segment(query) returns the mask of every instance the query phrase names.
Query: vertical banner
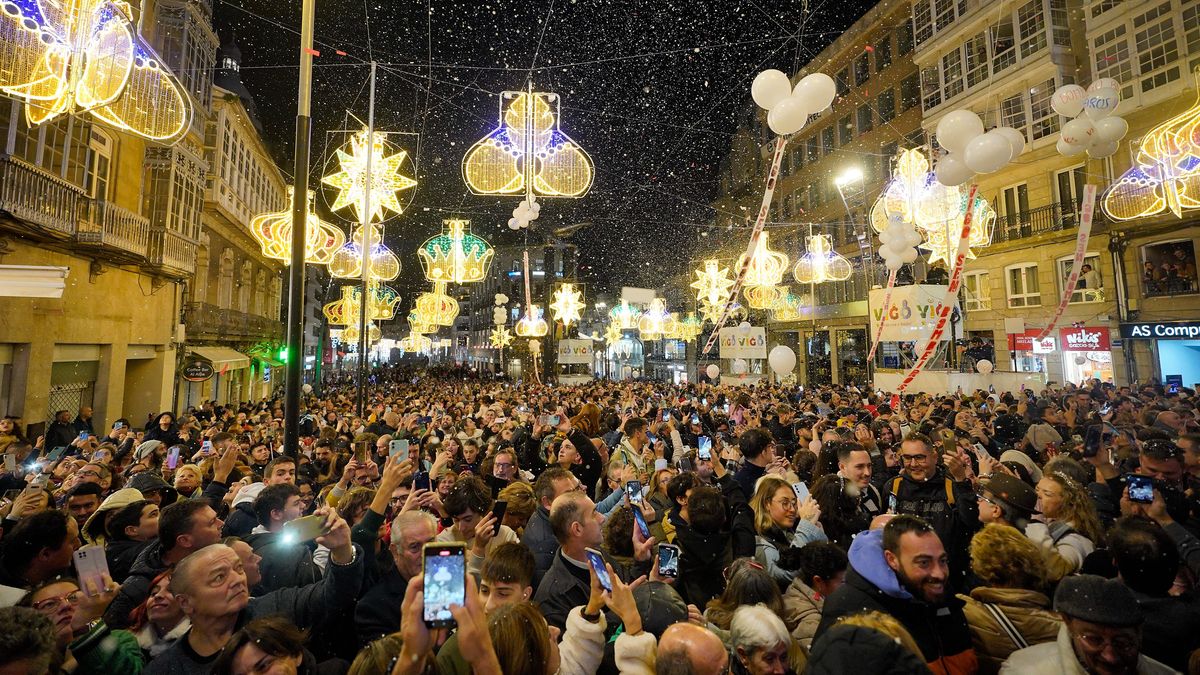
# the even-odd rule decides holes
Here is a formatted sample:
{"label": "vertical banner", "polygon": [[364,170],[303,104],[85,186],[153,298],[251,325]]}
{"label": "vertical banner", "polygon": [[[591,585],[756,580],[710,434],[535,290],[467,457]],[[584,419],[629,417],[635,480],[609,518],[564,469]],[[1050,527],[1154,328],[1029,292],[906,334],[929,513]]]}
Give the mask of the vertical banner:
{"label": "vertical banner", "polygon": [[717,341],[721,330],[741,289],[750,260],[766,221],[781,165],[787,140],[785,136],[777,136],[773,160],[769,171],[761,204],[747,247],[743,262],[739,270],[728,300],[708,339],[706,344],[701,353],[705,355],[709,354],[714,345]]}
{"label": "vertical banner", "polygon": [[[897,388],[898,392],[902,393],[920,373],[939,343],[946,324],[956,304],[954,300],[957,296],[967,255],[974,208],[967,208],[954,260],[954,265],[945,299],[938,313],[937,323],[918,359]],[[972,183],[966,202],[969,206],[974,204],[978,186]]]}
{"label": "vertical banner", "polygon": [[1038,340],[1045,339],[1054,329],[1058,320],[1068,304],[1075,290],[1080,274],[1080,270],[1086,255],[1094,213],[1095,200],[1097,191],[1097,186],[1093,184],[1085,184],[1083,194],[1083,201],[1081,207],[1081,219],[1073,261],[1070,274],[1064,285],[1063,294],[1055,311],[1047,325],[1038,337]]}
{"label": "vertical banner", "polygon": [[[881,318],[872,341],[872,345],[867,358],[867,363],[872,363],[880,341],[880,338],[883,332],[887,317],[885,312]],[[882,306],[886,308],[890,306],[897,275],[897,270],[892,270],[889,275],[888,283]]]}

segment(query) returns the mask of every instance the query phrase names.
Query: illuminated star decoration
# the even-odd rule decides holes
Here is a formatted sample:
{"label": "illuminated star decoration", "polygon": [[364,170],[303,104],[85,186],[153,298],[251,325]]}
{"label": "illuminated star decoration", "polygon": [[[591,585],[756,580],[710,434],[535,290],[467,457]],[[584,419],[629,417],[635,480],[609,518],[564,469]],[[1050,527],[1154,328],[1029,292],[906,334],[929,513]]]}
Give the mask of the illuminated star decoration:
{"label": "illuminated star decoration", "polygon": [[472,283],[482,281],[486,276],[492,262],[494,251],[489,243],[469,231],[469,220],[452,219],[444,220],[442,233],[425,241],[417,250],[426,280],[433,282]]}
{"label": "illuminated star decoration", "polygon": [[[340,166],[340,171],[322,178],[322,182],[337,189],[338,194],[330,209],[338,211],[351,206],[357,222],[374,222],[384,219],[385,211],[395,214],[403,213],[403,207],[397,196],[399,192],[411,189],[417,185],[417,181],[401,174],[402,165],[407,158],[407,152],[401,148],[392,153],[393,146],[387,142],[384,132],[374,132],[372,141],[368,143],[368,131],[364,129],[352,135],[348,144],[350,153],[340,148],[335,152]],[[368,150],[371,156],[370,186],[367,185]],[[369,196],[369,214],[364,213],[368,208],[368,192]]]}
{"label": "illuminated star decoration", "polygon": [[1128,170],[1108,189],[1101,202],[1102,209],[1111,218],[1121,221],[1130,220],[1170,212],[1177,218],[1183,218],[1183,212],[1200,208],[1200,94],[1197,101],[1187,110],[1166,120],[1146,133],[1134,158],[1134,165]]}
{"label": "illuminated star decoration", "polygon": [[188,94],[155,52],[136,31],[128,2],[103,0],[9,0],[0,8],[0,91],[24,100],[27,122],[32,126],[63,116],[84,112],[109,125],[156,142],[174,142],[187,130],[192,112]]}
{"label": "illuminated star decoration", "polygon": [[831,235],[808,235],[806,239],[806,253],[801,256],[793,271],[797,283],[813,284],[831,281],[844,281],[852,275],[853,268],[847,259],[833,250]]}
{"label": "illuminated star decoration", "polygon": [[473,193],[483,195],[514,195],[557,197],[582,197],[590,188],[594,178],[594,167],[591,159],[581,147],[558,128],[560,98],[554,93],[506,91],[500,95],[500,126],[472,146],[465,155],[462,166],[464,181]]}
{"label": "illuminated star decoration", "polygon": [[[261,247],[264,256],[290,264],[291,254],[292,212],[291,208],[294,198],[294,188],[288,185],[288,210],[262,214],[252,219],[249,229],[251,234]],[[305,263],[327,265],[332,261],[336,251],[346,244],[346,234],[339,228],[320,219],[316,214],[313,205],[315,192],[308,191],[307,227],[305,234]]]}
{"label": "illuminated star decoration", "polygon": [[497,326],[492,331],[489,339],[492,347],[498,349],[502,349],[511,344],[514,338],[513,334],[506,328],[501,326]]}
{"label": "illuminated star decoration", "polygon": [[548,327],[547,323],[543,317],[543,311],[540,306],[533,304],[529,304],[523,316],[518,321],[515,327],[515,334],[520,337],[525,338],[535,338],[545,336],[548,331]]}
{"label": "illuminated star decoration", "polygon": [[704,268],[700,270],[695,270],[696,279],[689,286],[697,291],[697,300],[711,305],[722,305],[728,300],[735,281],[730,275],[729,268],[720,266],[719,260],[715,259],[704,260]]}
{"label": "illuminated star decoration", "polygon": [[611,345],[617,341],[622,337],[622,330],[615,322],[611,322],[606,326],[604,336],[605,342]]}
{"label": "illuminated star decoration", "polygon": [[564,327],[568,327],[572,324],[580,321],[582,312],[586,307],[583,301],[583,294],[575,288],[574,284],[564,283],[560,288],[555,290],[553,294],[553,301],[550,305],[553,320],[563,323]]}
{"label": "illuminated star decoration", "polygon": [[[912,223],[925,238],[920,248],[930,252],[929,264],[941,261],[949,263],[956,251],[966,209],[967,192],[953,186],[945,186],[938,182],[923,152],[918,149],[909,149],[901,153],[896,165],[896,176],[876,201],[870,213],[871,224],[876,233],[881,233],[887,228],[889,214],[896,214],[905,222]],[[988,247],[991,243],[996,214],[986,200],[977,196],[974,205],[967,260],[977,257],[971,249]]]}

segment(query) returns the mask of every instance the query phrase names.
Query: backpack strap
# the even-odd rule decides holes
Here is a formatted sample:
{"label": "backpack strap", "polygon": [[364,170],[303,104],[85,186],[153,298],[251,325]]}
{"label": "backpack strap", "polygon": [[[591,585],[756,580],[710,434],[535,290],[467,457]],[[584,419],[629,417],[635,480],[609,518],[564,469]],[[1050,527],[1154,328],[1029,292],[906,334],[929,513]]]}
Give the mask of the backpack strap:
{"label": "backpack strap", "polygon": [[948,505],[953,506],[955,503],[955,498],[953,490],[953,482],[951,478],[947,477],[945,479],[945,488],[947,499]]}
{"label": "backpack strap", "polygon": [[903,477],[898,475],[893,478],[889,494],[893,496],[897,495],[898,490],[900,486]]}
{"label": "backpack strap", "polygon": [[1055,521],[1047,525],[1047,530],[1053,544],[1056,545],[1064,538],[1075,531],[1070,524],[1064,521]]}
{"label": "backpack strap", "polygon": [[1027,641],[1005,613],[999,607],[993,603],[981,602],[980,604],[987,610],[1000,628],[1019,650],[1030,646]]}

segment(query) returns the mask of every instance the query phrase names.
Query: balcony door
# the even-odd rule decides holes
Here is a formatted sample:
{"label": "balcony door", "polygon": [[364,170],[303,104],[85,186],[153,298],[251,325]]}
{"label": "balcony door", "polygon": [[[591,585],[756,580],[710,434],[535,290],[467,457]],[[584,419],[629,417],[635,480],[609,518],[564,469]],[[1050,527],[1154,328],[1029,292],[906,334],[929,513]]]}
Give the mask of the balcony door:
{"label": "balcony door", "polygon": [[1029,213],[1028,186],[1025,182],[1002,189],[997,198],[995,209],[998,216],[998,222],[1006,240],[1029,235]]}
{"label": "balcony door", "polygon": [[88,150],[89,154],[87,166],[87,189],[90,197],[97,201],[110,201],[110,184],[113,144],[112,137],[102,130],[93,126],[90,130]]}
{"label": "balcony door", "polygon": [[1083,189],[1086,178],[1086,165],[1082,165],[1056,172],[1054,186],[1056,199],[1061,215],[1063,225],[1069,227],[1078,225],[1080,206],[1082,202]]}

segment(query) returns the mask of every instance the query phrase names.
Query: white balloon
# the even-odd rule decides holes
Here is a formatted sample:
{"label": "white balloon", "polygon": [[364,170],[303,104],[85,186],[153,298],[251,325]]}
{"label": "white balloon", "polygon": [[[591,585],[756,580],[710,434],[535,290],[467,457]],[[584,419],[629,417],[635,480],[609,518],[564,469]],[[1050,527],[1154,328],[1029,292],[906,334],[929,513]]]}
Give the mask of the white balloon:
{"label": "white balloon", "polygon": [[1065,139],[1060,138],[1056,145],[1058,152],[1065,157],[1073,157],[1083,153],[1087,148],[1087,146],[1078,146],[1067,143]]}
{"label": "white balloon", "polygon": [[1066,123],[1062,129],[1061,137],[1068,144],[1074,146],[1083,146],[1085,147],[1089,145],[1095,132],[1095,127],[1092,121],[1085,117],[1080,117]]}
{"label": "white balloon", "polygon": [[1089,93],[1105,88],[1110,88],[1119,91],[1121,87],[1120,83],[1116,80],[1112,78],[1101,78],[1092,82],[1087,89],[1088,94]]}
{"label": "white balloon", "polygon": [[962,153],[972,139],[984,133],[984,126],[978,115],[969,110],[959,109],[949,113],[940,120],[936,128],[936,136],[938,143],[952,153]]}
{"label": "white balloon", "polygon": [[994,369],[994,365],[991,361],[984,359],[976,361],[976,370],[982,374],[990,374]]}
{"label": "white balloon", "polygon": [[773,69],[760,72],[752,82],[751,92],[754,102],[765,110],[770,110],[791,93],[792,89],[790,81],[787,75],[781,71]]}
{"label": "white balloon", "polygon": [[939,183],[946,186],[958,186],[969,180],[973,176],[973,172],[957,155],[952,154],[940,157],[936,169],[936,177]]}
{"label": "white balloon", "polygon": [[796,96],[789,96],[779,102],[768,112],[767,119],[769,128],[778,135],[789,135],[801,130],[807,121],[809,113],[803,100]]}
{"label": "white balloon", "polygon": [[1100,159],[1112,156],[1118,151],[1119,143],[1113,143],[1093,142],[1087,149],[1088,156],[1095,159]]}
{"label": "white balloon", "polygon": [[914,228],[910,227],[907,233],[907,241],[910,246],[914,248],[922,243],[923,237]]}
{"label": "white balloon", "polygon": [[752,328],[752,325],[748,321],[744,321],[739,324],[738,329],[741,334],[748,334]]}
{"label": "white balloon", "polygon": [[710,380],[714,380],[720,375],[720,370],[718,366],[714,364],[710,364],[705,371],[707,375]]}
{"label": "white balloon", "polygon": [[735,374],[745,374],[748,368],[748,364],[746,360],[739,358],[738,359],[734,359],[731,365],[731,371]]}
{"label": "white balloon", "polygon": [[1005,136],[1009,141],[1012,147],[1012,152],[1011,159],[1015,160],[1024,150],[1026,145],[1025,135],[1022,132],[1010,127],[1000,127],[991,132]]}
{"label": "white balloon", "polygon": [[513,229],[517,229],[519,226],[516,216],[508,220],[508,226]]}
{"label": "white balloon", "polygon": [[1093,144],[1096,142],[1111,143],[1118,143],[1128,133],[1129,125],[1122,117],[1116,116],[1110,116],[1095,122],[1095,132]]}
{"label": "white balloon", "polygon": [[914,263],[917,259],[919,255],[917,248],[910,248],[902,255],[901,260],[905,263]]}
{"label": "white balloon", "polygon": [[1100,120],[1114,114],[1119,103],[1119,92],[1113,88],[1101,88],[1089,92],[1084,103],[1084,115],[1093,120]]}
{"label": "white balloon", "polygon": [[1075,117],[1082,111],[1084,102],[1086,98],[1086,91],[1079,85],[1069,84],[1057,89],[1051,97],[1051,107],[1057,114],[1067,117]]}
{"label": "white balloon", "polygon": [[824,73],[813,73],[804,77],[797,85],[793,93],[801,98],[805,103],[808,110],[812,113],[820,112],[829,107],[836,96],[836,84],[832,77]]}
{"label": "white balloon", "polygon": [[789,347],[785,345],[778,345],[769,352],[768,358],[768,362],[772,370],[781,377],[791,374],[795,367],[797,361],[795,352]]}
{"label": "white balloon", "polygon": [[311,394],[313,390],[312,385],[308,383],[304,383],[301,388],[304,394]]}
{"label": "white balloon", "polygon": [[1004,136],[993,131],[981,135],[971,140],[966,149],[964,159],[968,167],[977,173],[993,173],[1004,167],[1011,160],[1013,147],[1009,139]]}

